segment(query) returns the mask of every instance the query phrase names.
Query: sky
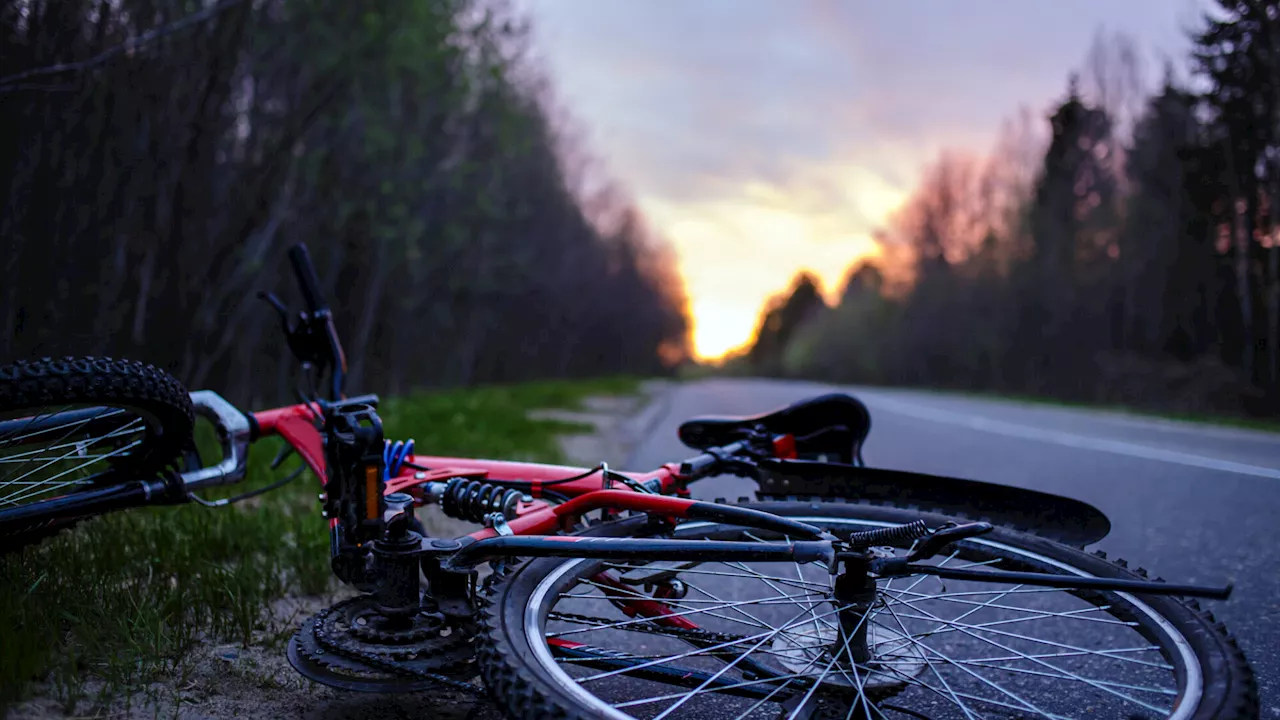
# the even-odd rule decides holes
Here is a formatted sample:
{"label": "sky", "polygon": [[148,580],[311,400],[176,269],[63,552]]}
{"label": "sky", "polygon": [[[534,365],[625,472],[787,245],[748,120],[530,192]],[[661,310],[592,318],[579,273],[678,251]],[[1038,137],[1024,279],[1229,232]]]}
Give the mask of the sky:
{"label": "sky", "polygon": [[1002,123],[1025,107],[1039,119],[1065,94],[1067,74],[1080,67],[1098,29],[1127,32],[1143,50],[1151,83],[1158,81],[1163,57],[1185,68],[1187,36],[1206,0],[902,0],[516,0],[533,22],[535,58],[551,81],[557,102],[608,174],[628,190],[655,231],[673,245],[690,300],[695,355],[707,360],[751,341],[759,311],[770,295],[786,290],[798,271],[811,271],[833,302],[851,265],[878,251],[871,234],[910,193],[923,167],[945,148],[985,153],[993,147]]}

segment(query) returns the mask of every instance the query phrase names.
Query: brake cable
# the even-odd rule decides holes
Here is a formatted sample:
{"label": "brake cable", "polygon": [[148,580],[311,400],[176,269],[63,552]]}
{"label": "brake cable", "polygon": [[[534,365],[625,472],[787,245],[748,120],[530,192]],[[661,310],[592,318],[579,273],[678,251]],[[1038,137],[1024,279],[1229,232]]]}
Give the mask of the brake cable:
{"label": "brake cable", "polygon": [[[260,488],[229,497],[211,501],[197,495],[192,491],[186,491],[187,498],[202,506],[211,508],[227,506],[265,493],[280,488],[296,479],[308,468],[304,463],[287,476],[282,479]],[[286,443],[281,450],[273,460],[270,466],[273,470],[279,467],[289,455],[294,452],[293,447]]]}

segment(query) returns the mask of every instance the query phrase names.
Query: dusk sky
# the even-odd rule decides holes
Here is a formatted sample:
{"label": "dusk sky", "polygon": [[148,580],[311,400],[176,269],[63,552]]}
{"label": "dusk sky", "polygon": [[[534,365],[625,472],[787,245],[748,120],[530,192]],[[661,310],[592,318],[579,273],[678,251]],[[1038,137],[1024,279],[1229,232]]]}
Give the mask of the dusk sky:
{"label": "dusk sky", "polygon": [[866,0],[522,0],[534,23],[536,52],[554,83],[560,105],[569,112],[609,174],[629,190],[655,230],[675,246],[691,302],[696,353],[712,358],[750,340],[761,304],[802,270],[813,271],[832,300],[852,263],[876,249],[869,235],[910,192],[922,167],[946,147],[984,153],[993,145],[1002,122],[1025,106],[1040,119],[1064,95],[1068,73],[1080,66],[1098,28],[1129,33],[1144,51],[1149,85],[1159,80],[1161,58],[1171,56],[1181,71],[1189,45],[1184,30],[1193,26],[1204,0],[1018,0],[885,2]]}

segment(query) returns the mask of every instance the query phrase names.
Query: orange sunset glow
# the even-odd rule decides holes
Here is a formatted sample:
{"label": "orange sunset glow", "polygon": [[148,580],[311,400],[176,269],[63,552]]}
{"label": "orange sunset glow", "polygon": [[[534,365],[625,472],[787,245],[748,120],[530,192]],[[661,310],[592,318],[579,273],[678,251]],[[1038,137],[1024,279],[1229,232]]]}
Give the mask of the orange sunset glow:
{"label": "orange sunset glow", "polygon": [[709,0],[691,3],[654,3],[611,0],[514,0],[532,13],[537,58],[555,83],[556,102],[571,119],[572,135],[603,157],[603,171],[625,185],[656,234],[672,244],[689,301],[694,356],[708,361],[751,342],[760,309],[771,295],[786,290],[801,270],[815,275],[830,303],[838,295],[850,266],[879,250],[871,238],[919,181],[922,169],[945,148],[981,154],[993,149],[1003,122],[1025,111],[1038,121],[1058,98],[1066,72],[1076,66],[1103,16],[1152,47],[1175,48],[1185,42],[1180,24],[1194,17],[1198,0],[1082,0],[1076,3],[1027,3],[1003,0],[977,5],[953,3],[862,3],[839,0]]}
{"label": "orange sunset glow", "polygon": [[[729,352],[751,342],[760,309],[771,295],[785,290],[798,272],[809,272],[818,279],[829,303],[834,303],[850,266],[879,251],[869,235],[848,230],[858,224],[841,212],[818,212],[806,207],[803,198],[789,197],[775,189],[747,186],[738,195],[701,203],[675,204],[641,196],[640,205],[678,252],[678,267],[690,299],[694,357],[702,361],[719,359]],[[857,194],[862,216],[881,222],[900,202],[904,194],[892,188],[877,185],[876,180],[851,173],[850,188],[863,188]]]}

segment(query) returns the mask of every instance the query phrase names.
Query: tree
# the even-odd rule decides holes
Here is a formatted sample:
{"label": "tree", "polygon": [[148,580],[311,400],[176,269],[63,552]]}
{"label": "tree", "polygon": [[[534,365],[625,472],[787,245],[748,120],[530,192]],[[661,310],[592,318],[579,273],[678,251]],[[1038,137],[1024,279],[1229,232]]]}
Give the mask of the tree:
{"label": "tree", "polygon": [[[839,304],[791,337],[783,353],[786,372],[838,381],[883,382],[1009,391],[1068,399],[1137,404],[1174,412],[1231,411],[1273,415],[1280,411],[1279,357],[1280,231],[1274,219],[1280,188],[1280,150],[1275,146],[1280,116],[1275,97],[1280,57],[1280,3],[1219,0],[1220,10],[1198,35],[1197,68],[1211,89],[1197,96],[1175,84],[1171,67],[1159,92],[1142,103],[1141,68],[1131,40],[1100,32],[1086,57],[1081,80],[1072,76],[1066,96],[1048,115],[1046,143],[1032,123],[1007,124],[992,154],[983,161],[947,151],[924,170],[920,183],[876,237],[881,246],[881,276],[864,267],[850,277]],[[761,321],[777,317],[772,304]]]}
{"label": "tree", "polygon": [[1216,260],[1212,246],[1206,243],[1206,228],[1189,183],[1188,161],[1198,141],[1199,125],[1194,116],[1194,97],[1175,86],[1168,69],[1161,93],[1150,100],[1147,111],[1136,125],[1128,169],[1132,186],[1121,236],[1117,279],[1123,289],[1122,327],[1116,344],[1119,348],[1152,355],[1170,349],[1185,360],[1206,349],[1204,319],[1196,317],[1197,308],[1207,305],[1207,287],[1212,281],[1212,268]]}
{"label": "tree", "polygon": [[1036,185],[1028,217],[1032,244],[1029,258],[1015,277],[1016,292],[1022,303],[1012,350],[1019,357],[1024,379],[1036,384],[1070,382],[1067,378],[1088,360],[1088,355],[1106,342],[1106,305],[1109,299],[1105,282],[1108,260],[1118,256],[1115,227],[1115,179],[1106,160],[1112,150],[1111,121],[1103,110],[1084,104],[1073,76],[1066,99],[1050,117],[1052,136]]}
{"label": "tree", "polygon": [[[10,284],[0,290],[0,352],[12,358],[38,353],[112,353],[167,366],[191,386],[216,388],[238,403],[290,401],[290,360],[274,317],[253,295],[260,288],[298,302],[284,250],[297,241],[309,243],[347,348],[353,389],[400,393],[419,387],[623,372],[669,372],[688,349],[686,302],[666,244],[648,231],[623,192],[604,220],[568,180],[570,161],[585,154],[560,134],[545,101],[546,85],[526,57],[527,35],[522,18],[499,0],[341,2],[337,0],[224,1],[216,7],[188,0],[36,1],[0,5],[0,79],[56,65],[72,69],[0,89],[7,112],[0,113],[0,232]],[[205,18],[176,34],[162,30],[195,13]],[[135,51],[103,55],[129,42]]]}
{"label": "tree", "polygon": [[[1202,30],[1194,34],[1194,70],[1210,84],[1201,98],[1201,107],[1209,119],[1209,143],[1223,154],[1224,167],[1222,205],[1230,219],[1232,236],[1231,250],[1235,261],[1235,288],[1241,319],[1240,360],[1251,378],[1260,379],[1259,359],[1266,368],[1266,379],[1273,387],[1280,386],[1280,326],[1280,270],[1279,247],[1272,247],[1267,265],[1269,279],[1259,279],[1263,265],[1260,239],[1273,233],[1268,208],[1280,197],[1275,194],[1280,177],[1280,150],[1277,146],[1277,115],[1280,111],[1280,29],[1280,7],[1273,1],[1217,0],[1217,16],[1205,14]],[[1258,289],[1267,285],[1268,306],[1259,311]],[[1265,338],[1266,354],[1258,353],[1257,337]]]}
{"label": "tree", "polygon": [[747,356],[752,364],[769,372],[775,372],[779,368],[782,357],[790,340],[804,323],[813,319],[816,313],[826,308],[814,277],[806,272],[802,272],[793,281],[788,291],[770,298],[761,314],[761,319],[756,331],[754,341]]}

